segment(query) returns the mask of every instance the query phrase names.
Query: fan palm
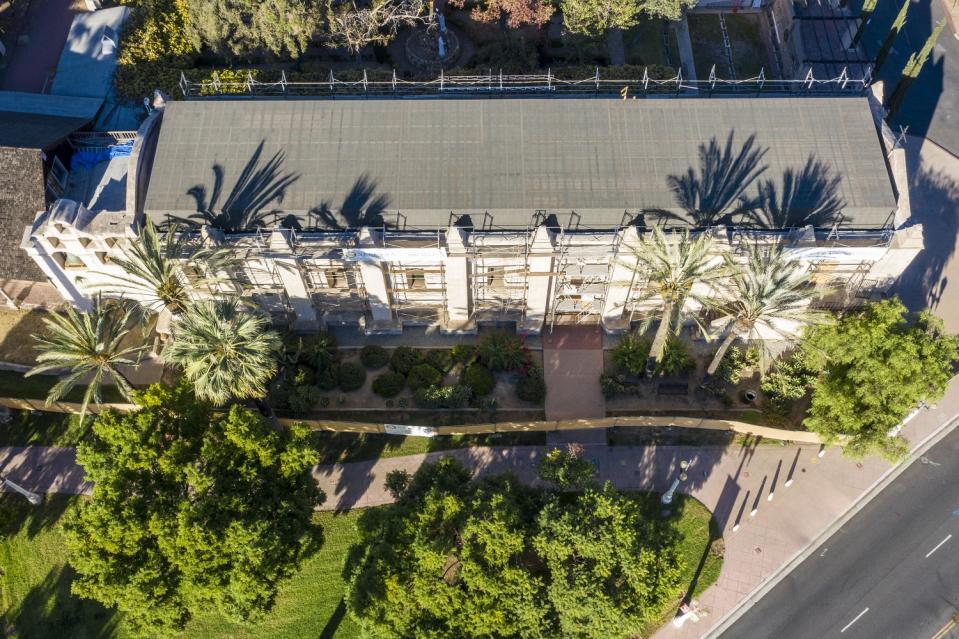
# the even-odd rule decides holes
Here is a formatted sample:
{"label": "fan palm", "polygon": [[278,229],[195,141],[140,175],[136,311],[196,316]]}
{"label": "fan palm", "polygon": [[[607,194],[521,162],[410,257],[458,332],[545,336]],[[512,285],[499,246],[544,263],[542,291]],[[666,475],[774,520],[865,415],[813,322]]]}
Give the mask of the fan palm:
{"label": "fan palm", "polygon": [[159,312],[164,309],[175,316],[184,312],[191,299],[191,290],[202,287],[212,287],[230,281],[226,275],[233,267],[234,259],[229,247],[198,246],[188,234],[180,233],[175,225],[169,228],[162,239],[154,224],[147,218],[140,237],[125,253],[124,257],[113,257],[112,262],[122,268],[126,276],[110,275],[112,282],[101,286],[115,290],[117,284],[124,286],[148,311]]}
{"label": "fan palm", "polygon": [[82,400],[81,419],[85,415],[89,402],[101,403],[101,387],[108,378],[112,379],[123,395],[132,402],[132,385],[120,370],[120,366],[137,366],[142,352],[147,346],[124,347],[122,341],[133,325],[134,306],[127,303],[103,300],[96,295],[91,312],[81,313],[70,307],[63,315],[52,313],[42,320],[48,332],[43,335],[35,335],[40,353],[37,358],[38,364],[26,373],[27,377],[37,374],[66,368],[71,371],[49,390],[46,400],[49,404],[62,398],[78,383],[86,380],[87,387]]}
{"label": "fan palm", "polygon": [[808,277],[798,262],[787,258],[780,247],[769,249],[754,245],[750,250],[747,263],[741,268],[736,268],[731,259],[727,256],[727,262],[732,273],[728,299],[717,307],[726,316],[725,336],[707,370],[707,375],[714,375],[730,346],[737,338],[760,339],[762,335],[776,335],[786,339],[790,338],[781,326],[788,324],[804,324],[817,323],[825,319],[822,314],[810,309],[809,302],[815,292],[813,288],[807,286]]}
{"label": "fan palm", "polygon": [[[682,324],[687,301],[696,301],[700,306],[709,307],[714,303],[706,292],[694,290],[695,284],[713,285],[727,277],[728,271],[723,265],[717,265],[712,252],[714,244],[713,239],[707,234],[700,234],[693,238],[688,231],[682,231],[678,241],[670,241],[658,227],[654,227],[651,238],[646,235],[634,250],[637,270],[643,270],[648,278],[648,283],[641,300],[659,299],[662,303],[657,312],[659,323],[647,361],[647,374],[651,374],[662,357],[668,336],[673,328],[677,333]],[[698,326],[705,332],[705,327],[694,317]]]}
{"label": "fan palm", "polygon": [[237,297],[219,300],[203,300],[192,303],[172,324],[171,339],[163,352],[163,357],[168,361],[179,365],[193,385],[197,396],[220,406],[232,398],[240,399],[262,397],[266,393],[267,383],[277,370],[276,354],[281,344],[278,334],[268,328],[268,320],[262,315],[244,306]]}

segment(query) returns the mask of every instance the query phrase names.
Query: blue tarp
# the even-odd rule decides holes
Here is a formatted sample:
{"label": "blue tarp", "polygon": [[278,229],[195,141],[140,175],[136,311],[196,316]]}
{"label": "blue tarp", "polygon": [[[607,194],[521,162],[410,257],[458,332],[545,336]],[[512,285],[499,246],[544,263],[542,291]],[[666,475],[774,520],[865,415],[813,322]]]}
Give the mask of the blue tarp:
{"label": "blue tarp", "polygon": [[74,154],[71,159],[71,170],[75,170],[82,167],[91,167],[101,162],[108,161],[114,158],[121,157],[130,157],[133,147],[133,141],[124,144],[116,145],[100,149],[79,151]]}

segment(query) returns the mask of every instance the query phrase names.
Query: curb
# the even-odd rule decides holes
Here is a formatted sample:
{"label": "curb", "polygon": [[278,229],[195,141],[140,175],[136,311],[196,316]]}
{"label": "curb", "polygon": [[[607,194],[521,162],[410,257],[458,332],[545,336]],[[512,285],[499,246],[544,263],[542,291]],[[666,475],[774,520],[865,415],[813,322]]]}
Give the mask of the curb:
{"label": "curb", "polygon": [[942,439],[952,432],[959,424],[959,412],[944,421],[941,426],[927,436],[916,445],[903,462],[890,468],[871,484],[845,512],[836,519],[825,529],[745,597],[733,609],[726,613],[713,628],[701,635],[699,639],[717,639],[747,612],[751,607],[776,586],[804,561],[814,553],[843,526],[861,511],[874,498],[917,460]]}

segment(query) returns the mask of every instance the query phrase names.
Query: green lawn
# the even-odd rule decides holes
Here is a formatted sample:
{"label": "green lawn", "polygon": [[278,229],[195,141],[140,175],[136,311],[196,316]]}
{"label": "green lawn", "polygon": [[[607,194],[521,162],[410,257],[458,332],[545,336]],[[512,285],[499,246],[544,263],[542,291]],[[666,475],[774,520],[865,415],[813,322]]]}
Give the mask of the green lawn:
{"label": "green lawn", "polygon": [[[75,598],[69,592],[73,572],[65,564],[66,555],[59,519],[77,497],[53,496],[34,509],[18,496],[4,494],[0,499],[0,625],[12,631],[4,635],[14,639],[68,638],[73,639],[125,639],[131,636],[120,617],[96,603]],[[342,639],[357,637],[358,629],[341,604],[343,586],[342,571],[348,550],[356,538],[356,522],[361,510],[343,514],[323,513],[319,515],[324,531],[324,542],[320,551],[305,562],[300,572],[281,588],[275,608],[262,622],[254,626],[231,623],[213,611],[193,619],[181,635],[181,639]],[[699,576],[694,592],[698,594],[719,577],[722,559],[706,552],[712,542],[710,513],[697,501],[677,494],[672,517],[681,538],[679,550],[684,562],[683,583],[691,583],[699,568]],[[649,493],[635,493],[648,517],[659,517],[659,495]],[[650,624],[650,629],[669,619],[675,612],[677,600],[663,611],[660,621]]]}
{"label": "green lawn", "polygon": [[0,446],[42,446],[75,447],[89,432],[93,422],[93,415],[87,415],[81,423],[78,415],[49,412],[14,411],[14,416],[12,422],[0,426]]}
{"label": "green lawn", "polygon": [[509,445],[546,445],[546,432],[525,432],[467,435],[461,436],[413,437],[379,434],[337,433],[326,431],[314,431],[312,437],[314,445],[320,453],[320,463],[328,464],[370,460],[418,454],[474,446]]}
{"label": "green lawn", "polygon": [[[0,370],[0,397],[35,399],[45,399],[49,389],[59,380],[55,375],[38,375],[27,378],[22,373],[6,370]],[[107,385],[102,388],[102,401],[109,403],[126,401],[115,386]],[[63,401],[81,402],[86,388],[79,384],[70,391]]]}

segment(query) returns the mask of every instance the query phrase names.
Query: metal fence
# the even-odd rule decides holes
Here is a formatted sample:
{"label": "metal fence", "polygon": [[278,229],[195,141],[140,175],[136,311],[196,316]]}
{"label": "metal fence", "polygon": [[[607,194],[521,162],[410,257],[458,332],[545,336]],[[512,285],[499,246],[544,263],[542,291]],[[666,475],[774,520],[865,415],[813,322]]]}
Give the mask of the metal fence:
{"label": "metal fence", "polygon": [[370,80],[365,69],[361,80],[338,80],[331,71],[327,81],[288,81],[284,71],[277,81],[260,81],[248,73],[246,81],[221,81],[215,73],[210,80],[194,81],[181,74],[180,87],[185,98],[245,97],[249,98],[346,97],[397,97],[436,96],[457,97],[524,96],[533,94],[543,96],[584,96],[618,95],[624,99],[654,96],[800,95],[862,95],[871,83],[870,72],[863,78],[852,78],[844,68],[839,76],[830,78],[815,78],[811,68],[803,79],[787,80],[765,78],[764,69],[756,77],[738,80],[717,78],[714,65],[707,80],[685,80],[681,70],[673,78],[651,78],[647,68],[640,79],[603,78],[598,67],[593,76],[575,80],[560,79],[549,70],[544,74],[512,75],[491,71],[486,75],[448,75],[442,72],[433,80],[415,81],[400,79],[394,70],[390,79]]}

